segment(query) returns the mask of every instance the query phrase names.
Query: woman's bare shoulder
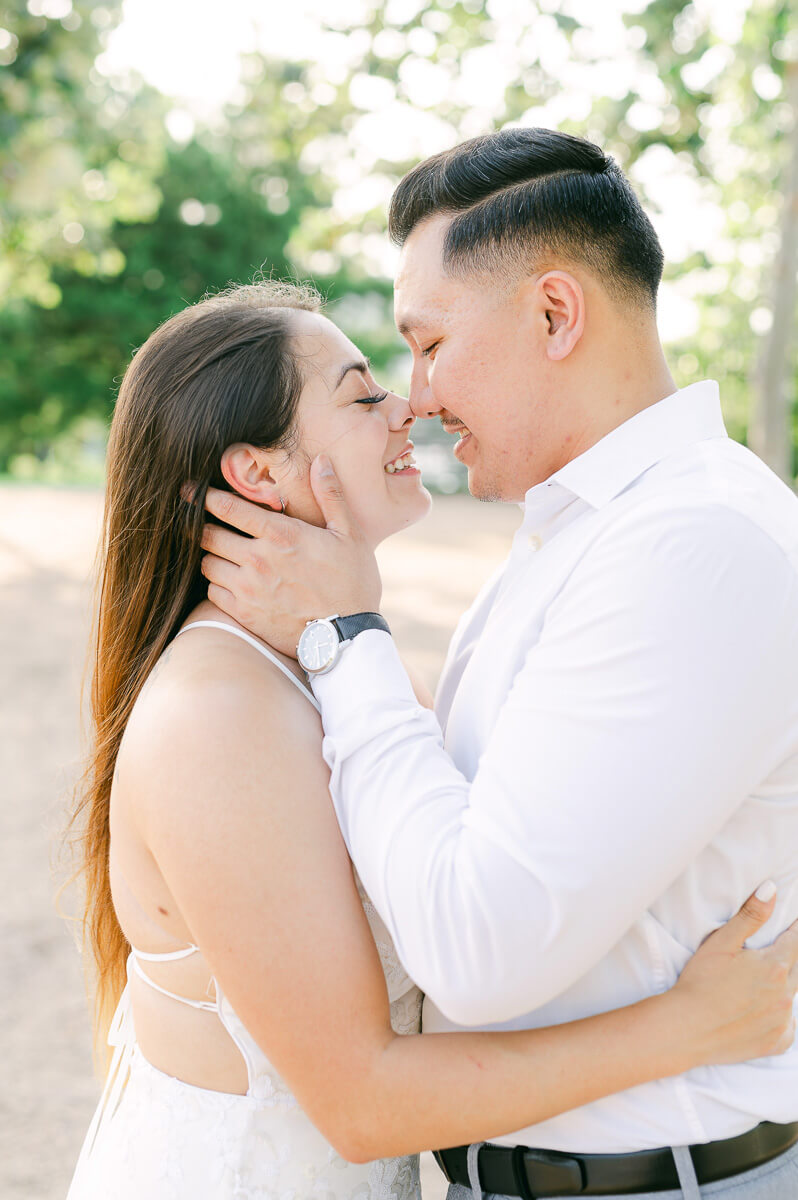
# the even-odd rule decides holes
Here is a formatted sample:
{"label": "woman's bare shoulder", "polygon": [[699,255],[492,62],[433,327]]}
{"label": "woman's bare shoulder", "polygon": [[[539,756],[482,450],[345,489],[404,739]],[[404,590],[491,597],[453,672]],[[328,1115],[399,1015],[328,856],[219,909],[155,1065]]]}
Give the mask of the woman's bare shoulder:
{"label": "woman's bare shoulder", "polygon": [[172,641],[153,668],[135,703],[120,749],[120,758],[140,779],[184,762],[186,756],[233,761],[242,753],[266,766],[277,753],[282,760],[305,755],[311,747],[320,758],[322,731],[318,713],[305,695],[276,666],[245,641],[218,629],[194,629]]}

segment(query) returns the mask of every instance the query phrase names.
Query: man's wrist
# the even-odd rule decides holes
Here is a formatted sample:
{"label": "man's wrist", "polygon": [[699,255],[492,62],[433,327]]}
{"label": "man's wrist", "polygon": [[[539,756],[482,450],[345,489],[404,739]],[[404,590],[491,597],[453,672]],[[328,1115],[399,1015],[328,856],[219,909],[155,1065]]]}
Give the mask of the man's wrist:
{"label": "man's wrist", "polygon": [[359,635],[372,629],[390,634],[390,627],[383,616],[373,610],[342,615],[336,613],[307,622],[297,644],[297,659],[309,678],[330,672],[336,667],[345,648]]}
{"label": "man's wrist", "polygon": [[334,670],[324,674],[308,676],[312,689],[322,705],[326,733],[340,732],[350,726],[350,721],[354,708],[376,710],[386,702],[404,702],[416,709],[419,705],[392,637],[380,629],[371,629],[363,632],[346,648]]}

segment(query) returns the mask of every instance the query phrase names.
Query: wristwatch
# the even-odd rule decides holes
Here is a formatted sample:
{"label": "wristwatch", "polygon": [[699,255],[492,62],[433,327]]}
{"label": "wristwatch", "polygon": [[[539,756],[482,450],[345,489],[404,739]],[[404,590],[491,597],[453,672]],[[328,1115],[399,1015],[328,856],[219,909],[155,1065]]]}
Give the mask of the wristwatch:
{"label": "wristwatch", "polygon": [[297,647],[297,660],[309,676],[321,675],[330,671],[338,661],[344,647],[360,633],[368,629],[380,629],[390,634],[390,626],[379,613],[367,612],[343,617],[336,614],[331,617],[309,621],[301,634]]}

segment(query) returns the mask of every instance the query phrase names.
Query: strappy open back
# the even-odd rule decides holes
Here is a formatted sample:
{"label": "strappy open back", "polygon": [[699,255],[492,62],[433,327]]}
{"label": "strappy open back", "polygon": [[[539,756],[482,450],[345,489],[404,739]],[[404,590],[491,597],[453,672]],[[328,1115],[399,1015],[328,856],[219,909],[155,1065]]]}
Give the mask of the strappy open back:
{"label": "strappy open back", "polygon": [[[154,962],[164,962],[182,959],[199,952],[199,947],[192,944],[184,948],[172,952],[158,953],[145,952],[131,946],[129,962],[130,969],[138,978],[152,989],[169,998],[199,1010],[218,1013],[217,1000],[196,1000],[171,991],[160,985],[145,972],[141,965],[141,961]],[[210,980],[216,990],[215,979]]]}

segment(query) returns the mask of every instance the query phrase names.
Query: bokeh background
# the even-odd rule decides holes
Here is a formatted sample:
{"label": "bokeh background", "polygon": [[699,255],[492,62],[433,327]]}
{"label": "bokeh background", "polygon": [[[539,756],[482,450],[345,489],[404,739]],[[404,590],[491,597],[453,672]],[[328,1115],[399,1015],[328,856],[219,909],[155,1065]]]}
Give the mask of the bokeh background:
{"label": "bokeh background", "polygon": [[[515,123],[551,126],[590,137],[614,155],[631,177],[662,239],[668,263],[658,314],[661,332],[677,383],[717,377],[730,433],[749,444],[792,484],[798,469],[794,332],[798,259],[798,0],[326,0],[0,0],[0,663],[0,873],[5,885],[0,915],[0,1194],[4,1200],[57,1200],[62,1197],[99,1089],[91,1074],[88,1025],[78,954],[53,897],[66,867],[58,854],[69,788],[78,770],[80,698],[108,423],[118,382],[132,352],[161,320],[211,289],[264,274],[312,279],[329,299],[330,313],[373,360],[381,382],[405,388],[410,359],[391,322],[391,280],[396,254],[385,235],[387,201],[398,177],[420,158],[477,133]],[[455,620],[507,548],[519,514],[512,506],[479,505],[463,493],[464,478],[435,422],[414,432],[426,481],[437,493],[432,518],[382,548],[386,611],[407,656],[433,686]],[[425,1197],[438,1200],[442,1183],[426,1160]]]}
{"label": "bokeh background", "polygon": [[[615,156],[637,186],[664,244],[668,267],[660,305],[660,327],[679,386],[709,375],[720,380],[726,419],[735,438],[748,439],[785,478],[796,472],[795,357],[791,352],[798,259],[798,38],[794,0],[392,0],[228,0],[223,4],[199,0],[13,0],[0,5],[0,470],[16,479],[98,479],[114,386],[132,351],[164,317],[213,288],[262,273],[312,278],[332,302],[331,314],[371,356],[386,384],[404,386],[408,362],[391,320],[391,276],[396,254],[385,235],[387,201],[399,175],[420,158],[480,132],[514,123],[551,126],[592,138]],[[463,485],[449,455],[432,448],[424,461],[432,482],[445,491]]]}

